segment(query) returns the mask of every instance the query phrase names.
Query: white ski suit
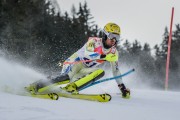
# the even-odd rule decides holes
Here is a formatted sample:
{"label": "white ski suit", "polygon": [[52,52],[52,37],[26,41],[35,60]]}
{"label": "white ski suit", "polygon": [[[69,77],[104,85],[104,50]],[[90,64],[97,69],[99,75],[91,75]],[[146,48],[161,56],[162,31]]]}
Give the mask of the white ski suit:
{"label": "white ski suit", "polygon": [[[107,61],[100,60],[96,60],[93,59],[100,59],[100,57],[102,54],[106,55],[110,53],[115,54],[118,56],[118,52],[115,46],[112,47],[108,49],[105,49],[102,42],[102,38],[95,37],[91,37],[87,40],[89,41],[80,49],[67,59],[66,60],[65,62],[71,62],[83,60],[90,60],[94,60],[90,62],[81,62],[77,64],[67,64],[63,65],[62,74],[68,74],[70,78],[70,81],[73,82],[81,78],[82,78],[90,73],[94,72],[96,70],[101,68],[99,68],[97,66]],[[114,76],[120,75],[121,74],[118,68],[118,60],[114,62],[110,62],[112,68],[112,72]],[[121,78],[117,78],[116,81],[118,85],[122,83],[122,79]]]}

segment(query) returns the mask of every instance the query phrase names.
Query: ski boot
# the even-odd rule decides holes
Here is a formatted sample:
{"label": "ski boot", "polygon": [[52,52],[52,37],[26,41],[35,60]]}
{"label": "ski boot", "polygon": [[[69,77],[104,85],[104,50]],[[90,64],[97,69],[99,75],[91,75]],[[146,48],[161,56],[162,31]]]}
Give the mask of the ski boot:
{"label": "ski boot", "polygon": [[41,94],[49,92],[49,90],[55,86],[63,84],[69,83],[69,76],[67,75],[62,75],[60,76],[59,76],[50,80],[46,81],[40,80],[36,82],[31,84],[27,87],[25,87],[26,90],[32,94]]}
{"label": "ski boot", "polygon": [[[46,90],[47,89],[46,86],[47,88],[49,83],[44,82],[43,80],[39,80],[39,81],[33,83],[26,87],[25,86],[26,91],[27,91],[33,95],[34,94],[38,94]],[[49,84],[49,86],[50,86],[50,85]],[[46,88],[46,89],[45,90],[45,88]],[[44,90],[41,90],[42,89]]]}

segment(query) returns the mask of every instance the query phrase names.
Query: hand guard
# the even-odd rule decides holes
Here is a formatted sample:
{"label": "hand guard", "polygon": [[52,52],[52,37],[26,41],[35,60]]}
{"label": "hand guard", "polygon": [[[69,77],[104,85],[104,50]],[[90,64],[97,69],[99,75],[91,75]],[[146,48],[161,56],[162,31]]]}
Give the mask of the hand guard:
{"label": "hand guard", "polygon": [[122,93],[122,97],[128,99],[130,98],[130,90],[128,88],[127,89],[123,83],[121,84],[118,85],[118,86]]}
{"label": "hand guard", "polygon": [[107,61],[112,62],[117,61],[118,60],[118,56],[114,54],[111,53],[106,55],[101,55],[100,59],[101,58],[102,58]]}

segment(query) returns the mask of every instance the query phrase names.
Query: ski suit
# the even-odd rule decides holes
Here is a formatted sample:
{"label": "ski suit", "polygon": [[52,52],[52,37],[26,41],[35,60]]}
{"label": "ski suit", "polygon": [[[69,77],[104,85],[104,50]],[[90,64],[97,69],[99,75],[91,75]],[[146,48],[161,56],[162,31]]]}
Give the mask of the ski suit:
{"label": "ski suit", "polygon": [[[70,82],[75,82],[77,86],[77,87],[81,87],[91,82],[100,78],[104,75],[104,70],[101,69],[97,67],[99,65],[107,61],[102,60],[94,60],[95,59],[100,59],[100,57],[102,54],[106,55],[110,53],[115,54],[118,56],[118,52],[115,46],[112,47],[108,49],[105,49],[102,42],[102,38],[95,37],[91,37],[87,40],[89,41],[80,49],[67,59],[66,60],[65,62],[72,62],[82,60],[92,60],[94,61],[88,62],[83,62],[76,64],[67,64],[63,65],[62,74],[68,74],[69,78],[70,78]],[[112,72],[114,76],[120,75],[121,74],[118,68],[118,60],[114,62],[110,62],[112,68]],[[96,79],[93,78],[95,77],[87,77],[92,73],[96,73],[94,72],[98,72],[96,76]],[[116,81],[118,85],[122,83],[122,79],[121,78],[117,78]],[[79,80],[86,77],[86,80],[83,82],[78,83]]]}

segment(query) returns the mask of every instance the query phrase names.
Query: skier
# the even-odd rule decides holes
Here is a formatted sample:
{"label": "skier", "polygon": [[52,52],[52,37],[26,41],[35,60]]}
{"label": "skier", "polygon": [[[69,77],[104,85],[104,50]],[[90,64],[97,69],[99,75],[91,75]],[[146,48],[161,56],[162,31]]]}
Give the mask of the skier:
{"label": "skier", "polygon": [[[64,63],[67,62],[72,62],[81,61],[83,62],[78,62],[78,64],[64,64],[61,73],[61,75],[46,82],[42,81],[41,80],[31,84],[29,87],[25,88],[33,94],[42,93],[47,90],[52,86],[57,85],[69,83],[65,87],[61,88],[63,90],[70,93],[78,94],[78,90],[79,90],[83,87],[95,81],[104,76],[105,73],[103,69],[98,68],[97,66],[107,61],[110,62],[112,69],[113,76],[117,76],[121,74],[118,67],[118,52],[116,48],[118,41],[119,43],[120,37],[120,28],[117,24],[113,23],[109,23],[104,26],[103,32],[103,36],[102,38],[94,37],[90,37],[85,45],[67,59],[66,59]],[[122,97],[125,98],[129,98],[130,96],[130,90],[126,88],[121,78],[117,78],[116,81],[119,88],[122,93]]]}

